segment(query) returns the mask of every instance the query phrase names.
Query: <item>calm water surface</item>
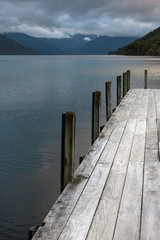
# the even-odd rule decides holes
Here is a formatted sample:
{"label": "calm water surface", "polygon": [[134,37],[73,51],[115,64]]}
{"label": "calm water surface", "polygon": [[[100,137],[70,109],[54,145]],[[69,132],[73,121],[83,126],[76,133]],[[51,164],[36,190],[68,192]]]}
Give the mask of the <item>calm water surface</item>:
{"label": "calm water surface", "polygon": [[59,195],[60,152],[61,130],[61,113],[71,110],[76,112],[76,121],[77,125],[76,138],[76,168],[78,164],[78,158],[86,153],[90,147],[91,111],[91,106],[92,92],[98,90],[102,91],[102,125],[105,123],[104,88],[106,81],[112,81],[113,85],[114,108],[116,105],[116,100],[115,96],[116,90],[116,76],[129,69],[131,70],[131,88],[143,88],[144,69],[148,69],[149,84],[149,88],[160,88],[160,58],[152,57],[132,57],[110,56],[0,56],[0,240],[27,240],[28,228],[33,225],[40,224]]}

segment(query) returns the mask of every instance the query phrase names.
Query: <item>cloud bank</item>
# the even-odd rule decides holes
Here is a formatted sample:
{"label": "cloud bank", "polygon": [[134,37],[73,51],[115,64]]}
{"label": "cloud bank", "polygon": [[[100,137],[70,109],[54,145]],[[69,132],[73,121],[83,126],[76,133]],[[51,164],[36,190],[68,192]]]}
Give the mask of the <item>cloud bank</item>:
{"label": "cloud bank", "polygon": [[82,1],[74,0],[0,0],[0,32],[24,32],[34,36],[56,37],[59,38],[66,36],[65,32],[72,34],[79,32],[81,33],[114,36],[141,36],[158,27],[160,22],[160,0],[118,0],[80,0]]}

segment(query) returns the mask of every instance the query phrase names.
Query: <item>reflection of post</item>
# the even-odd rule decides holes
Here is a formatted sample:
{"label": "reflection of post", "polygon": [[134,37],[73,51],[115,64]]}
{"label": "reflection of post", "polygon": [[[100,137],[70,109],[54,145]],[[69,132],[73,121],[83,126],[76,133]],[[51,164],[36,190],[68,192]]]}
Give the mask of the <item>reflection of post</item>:
{"label": "reflection of post", "polygon": [[74,160],[75,142],[75,119],[76,117],[74,112],[68,112],[64,114],[62,114],[62,143],[61,162],[61,193],[69,181],[73,181],[74,175]]}
{"label": "reflection of post", "polygon": [[123,74],[123,98],[127,93],[127,72],[126,72],[124,73]]}
{"label": "reflection of post", "polygon": [[122,77],[121,76],[117,76],[117,107],[119,105],[122,99]]}
{"label": "reflection of post", "polygon": [[147,70],[145,70],[144,75],[144,89],[147,89]]}
{"label": "reflection of post", "polygon": [[130,70],[128,70],[127,73],[127,93],[130,89]]}
{"label": "reflection of post", "polygon": [[113,111],[112,106],[112,82],[106,82],[106,121],[108,121],[111,116]]}
{"label": "reflection of post", "polygon": [[101,110],[101,92],[99,91],[97,91],[92,93],[92,140],[91,138],[92,145],[97,138],[98,138],[100,131],[100,126]]}

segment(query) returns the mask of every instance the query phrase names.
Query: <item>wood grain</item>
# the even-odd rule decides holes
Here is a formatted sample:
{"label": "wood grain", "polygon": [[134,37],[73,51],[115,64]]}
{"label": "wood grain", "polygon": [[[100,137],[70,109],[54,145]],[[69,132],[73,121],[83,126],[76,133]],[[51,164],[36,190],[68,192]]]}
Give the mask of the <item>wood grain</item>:
{"label": "wood grain", "polygon": [[143,199],[142,216],[142,225],[141,236],[141,240],[159,240],[160,238],[160,163],[158,162],[149,162],[145,164],[144,183],[144,191],[143,195],[144,195]]}
{"label": "wood grain", "polygon": [[124,189],[120,208],[117,222],[115,231],[114,240],[139,240],[140,225],[141,217],[141,207],[142,193],[143,171],[143,162],[130,162],[129,165]]}

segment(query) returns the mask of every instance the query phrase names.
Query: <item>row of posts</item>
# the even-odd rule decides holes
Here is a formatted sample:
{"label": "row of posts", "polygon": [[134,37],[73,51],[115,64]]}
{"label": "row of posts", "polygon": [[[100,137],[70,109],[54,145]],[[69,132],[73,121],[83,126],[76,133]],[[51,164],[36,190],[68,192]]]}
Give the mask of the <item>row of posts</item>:
{"label": "row of posts", "polygon": [[[73,181],[74,177],[74,160],[75,138],[75,124],[76,116],[74,112],[68,112],[64,114],[62,114],[62,133],[61,166],[61,193],[69,181]],[[98,137],[100,133],[101,128],[100,124],[101,112],[101,93],[100,91],[96,91],[92,93],[92,126],[91,143],[93,144]],[[130,88],[130,70],[126,71],[128,72],[123,73],[123,82],[122,80],[122,76],[118,76],[117,79],[117,104],[118,106],[122,99],[127,93]],[[105,84],[106,100],[106,121],[108,121],[109,120],[111,116],[113,111],[112,102],[112,82],[106,82]]]}
{"label": "row of posts", "polygon": [[[75,126],[76,116],[74,112],[68,112],[64,114],[62,114],[62,136],[61,163],[61,193],[69,181],[73,181],[74,179],[74,160],[75,138]],[[100,126],[101,110],[101,93],[100,91],[96,91],[92,93],[92,126],[91,143],[93,144],[98,137],[100,132],[100,131],[103,127]],[[117,106],[119,105],[123,97],[126,95],[130,88],[130,84],[131,74],[130,70],[129,70],[123,73],[123,82],[122,80],[122,76],[117,76]],[[112,102],[112,82],[106,82],[105,84],[106,100],[106,123],[110,118],[111,116],[113,111]],[[144,73],[144,89],[147,89],[147,70],[145,70]],[[80,157],[80,162],[82,161],[83,157]]]}
{"label": "row of posts", "polygon": [[[69,182],[74,180],[74,165],[75,143],[75,130],[76,114],[73,112],[68,112],[62,115],[62,132],[61,155],[61,193]],[[101,112],[101,91],[96,91],[92,93],[92,126],[91,143],[93,144],[100,134],[100,130],[104,128],[100,126]],[[128,72],[123,73],[123,82],[122,80],[122,76],[117,76],[117,106],[119,105],[123,97],[126,95],[130,88],[130,70],[126,71]],[[106,121],[108,121],[113,113],[112,100],[112,82],[105,82],[106,102]],[[30,228],[29,233],[29,240],[31,240],[33,236],[37,230],[39,226],[35,226]],[[147,89],[147,69],[144,72],[144,88]],[[80,164],[83,159],[83,157],[80,157]]]}

